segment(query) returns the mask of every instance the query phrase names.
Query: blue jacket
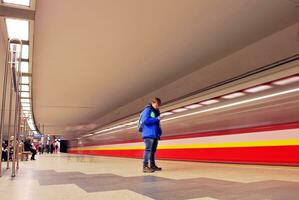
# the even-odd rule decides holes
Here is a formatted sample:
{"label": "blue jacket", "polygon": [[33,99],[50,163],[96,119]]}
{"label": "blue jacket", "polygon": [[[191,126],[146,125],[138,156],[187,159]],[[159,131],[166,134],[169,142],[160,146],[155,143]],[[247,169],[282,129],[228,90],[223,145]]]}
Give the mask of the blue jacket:
{"label": "blue jacket", "polygon": [[142,130],[142,137],[143,139],[147,138],[160,139],[161,134],[162,136],[162,131],[160,125],[160,121],[158,118],[158,117],[160,114],[159,110],[155,110],[151,105],[147,105],[149,106],[146,106],[141,114],[141,123],[143,127]]}

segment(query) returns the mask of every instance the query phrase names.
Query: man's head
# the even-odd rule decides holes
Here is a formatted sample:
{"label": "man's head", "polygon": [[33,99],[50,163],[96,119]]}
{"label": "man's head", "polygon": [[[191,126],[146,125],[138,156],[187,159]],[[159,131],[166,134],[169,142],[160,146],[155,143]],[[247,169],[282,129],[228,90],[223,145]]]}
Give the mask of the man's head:
{"label": "man's head", "polygon": [[161,100],[157,97],[155,97],[151,99],[151,104],[154,109],[158,110],[161,104]]}

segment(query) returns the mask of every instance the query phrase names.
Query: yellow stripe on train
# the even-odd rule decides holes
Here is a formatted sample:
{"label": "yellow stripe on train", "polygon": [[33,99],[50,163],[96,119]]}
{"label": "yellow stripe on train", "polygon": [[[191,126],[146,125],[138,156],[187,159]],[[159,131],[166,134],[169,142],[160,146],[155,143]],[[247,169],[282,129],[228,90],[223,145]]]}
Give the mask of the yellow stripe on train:
{"label": "yellow stripe on train", "polygon": [[[182,144],[164,145],[160,145],[159,144],[158,149],[180,149],[201,148],[219,148],[240,147],[251,147],[272,146],[290,146],[299,145],[299,139],[289,139],[287,140],[282,140],[262,141],[241,142],[214,143],[212,144]],[[141,145],[143,146],[130,146],[116,147],[118,146],[112,147],[99,146],[91,147],[84,147],[70,148],[70,150],[143,150],[145,146]]]}

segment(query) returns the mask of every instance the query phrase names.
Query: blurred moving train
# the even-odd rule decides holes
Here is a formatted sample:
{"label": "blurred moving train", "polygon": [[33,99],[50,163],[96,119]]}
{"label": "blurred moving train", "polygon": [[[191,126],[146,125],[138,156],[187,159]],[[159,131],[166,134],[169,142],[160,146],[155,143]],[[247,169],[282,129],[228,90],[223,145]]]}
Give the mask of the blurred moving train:
{"label": "blurred moving train", "polygon": [[[183,160],[194,161],[263,164],[299,166],[299,63],[298,58],[292,61],[287,62],[274,69],[258,73],[220,86],[163,106],[161,110],[164,117],[162,121],[163,134],[159,144],[157,159]],[[144,145],[136,127],[138,115],[131,117],[86,134],[70,143],[69,153],[140,158],[143,154]]]}

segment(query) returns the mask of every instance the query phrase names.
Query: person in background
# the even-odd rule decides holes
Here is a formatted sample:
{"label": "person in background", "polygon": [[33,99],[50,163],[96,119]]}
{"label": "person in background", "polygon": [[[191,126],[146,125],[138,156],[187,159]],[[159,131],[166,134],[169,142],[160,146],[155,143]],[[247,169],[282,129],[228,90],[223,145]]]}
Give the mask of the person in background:
{"label": "person in background", "polygon": [[31,151],[31,146],[30,139],[27,138],[24,143],[24,151]]}
{"label": "person in background", "polygon": [[45,146],[42,142],[42,155],[44,152]]}
{"label": "person in background", "polygon": [[24,145],[24,151],[30,151],[32,155],[31,156],[31,160],[35,160],[35,156],[37,151],[36,148],[32,142],[31,144],[31,140],[29,138],[25,140]]}
{"label": "person in background", "polygon": [[50,148],[49,141],[47,141],[46,144],[46,151],[49,155],[50,151]]}
{"label": "person in background", "polygon": [[54,146],[55,141],[51,141],[50,149],[50,153],[53,154],[55,150],[55,144]]}
{"label": "person in background", "polygon": [[35,156],[37,152],[37,149],[33,142],[31,144],[31,154],[32,152],[31,160],[35,160]]}
{"label": "person in background", "polygon": [[40,142],[38,146],[38,150],[39,154],[42,154],[42,143]]}
{"label": "person in background", "polygon": [[[141,114],[140,118],[140,122],[142,136],[145,146],[143,161],[143,172],[146,173],[151,173],[155,171],[160,171],[163,169],[161,168],[156,166],[155,159],[155,155],[158,144],[158,140],[159,140],[162,134],[162,131],[160,125],[160,113],[159,109],[161,104],[161,100],[159,98],[155,97],[153,98],[152,98],[150,103],[144,109]],[[150,160],[150,166],[147,165]]]}
{"label": "person in background", "polygon": [[55,152],[57,155],[58,151],[58,140],[56,140],[54,144],[55,148]]}
{"label": "person in background", "polygon": [[4,140],[2,143],[2,160],[7,161],[7,153],[8,149],[7,151],[7,146]]}

